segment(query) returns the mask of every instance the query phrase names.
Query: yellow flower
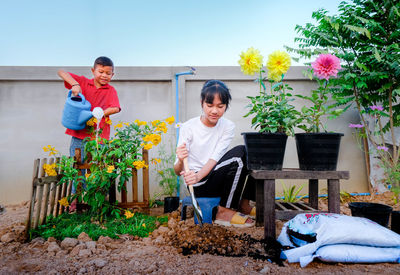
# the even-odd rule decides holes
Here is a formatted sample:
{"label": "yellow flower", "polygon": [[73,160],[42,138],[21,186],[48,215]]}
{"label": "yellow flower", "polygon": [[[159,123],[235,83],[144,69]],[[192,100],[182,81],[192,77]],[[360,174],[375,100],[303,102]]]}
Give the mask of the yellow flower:
{"label": "yellow flower", "polygon": [[60,201],[59,199],[59,203],[61,206],[68,207],[69,205],[69,203],[66,197],[62,198]]}
{"label": "yellow flower", "polygon": [[54,163],[52,164],[43,164],[43,168],[48,176],[56,176],[57,174],[57,172],[55,170],[56,164]]}
{"label": "yellow flower", "polygon": [[161,162],[161,160],[157,158],[153,158],[151,161],[155,166],[156,164]]}
{"label": "yellow flower", "polygon": [[254,75],[254,73],[259,72],[262,67],[263,60],[263,56],[260,54],[259,50],[255,49],[251,46],[246,52],[242,52],[240,55],[240,59],[238,62],[241,67],[241,71],[245,74],[250,75]]}
{"label": "yellow flower", "polygon": [[50,145],[43,147],[44,152],[49,152],[49,156],[58,154],[59,153],[55,148]]}
{"label": "yellow flower", "polygon": [[288,70],[291,64],[291,59],[289,54],[283,51],[281,51],[277,50],[270,54],[268,58],[267,64],[268,74],[268,78],[273,80],[277,82],[282,80],[283,76]]}
{"label": "yellow flower", "polygon": [[94,126],[98,121],[95,117],[93,117],[85,123],[89,126]]}
{"label": "yellow flower", "polygon": [[161,132],[167,133],[165,132],[167,132],[167,126],[165,122],[161,122],[157,125],[156,130],[156,131]]}
{"label": "yellow flower", "polygon": [[119,128],[121,128],[123,126],[122,122],[119,122],[118,124],[114,126],[114,129]]}
{"label": "yellow flower", "polygon": [[145,222],[144,224],[143,222],[142,227],[146,228]]}
{"label": "yellow flower", "polygon": [[151,134],[149,134],[143,137],[143,141],[148,142],[152,141],[151,140]]}
{"label": "yellow flower", "polygon": [[110,143],[114,142],[116,139],[110,139],[109,142]]}
{"label": "yellow flower", "polygon": [[108,117],[105,118],[105,123],[111,125],[112,125],[112,120]]}
{"label": "yellow flower", "polygon": [[131,164],[138,170],[142,168],[148,168],[148,165],[145,164],[145,161],[135,160],[137,161],[135,161]]}
{"label": "yellow flower", "polygon": [[151,136],[151,140],[154,145],[157,146],[161,141],[161,136],[158,134],[152,134]]}
{"label": "yellow flower", "polygon": [[133,213],[128,210],[127,211],[126,210],[124,214],[126,218],[127,219],[132,218],[134,215],[134,213]]}
{"label": "yellow flower", "polygon": [[154,127],[156,127],[160,121],[161,120],[155,120],[151,122]]}
{"label": "yellow flower", "polygon": [[88,179],[90,176],[90,174],[86,173],[85,174],[86,179]]}
{"label": "yellow flower", "polygon": [[143,149],[148,150],[150,150],[153,146],[153,144],[149,143],[145,144],[144,143]]}
{"label": "yellow flower", "polygon": [[107,168],[107,173],[112,173],[115,168],[113,165],[109,165]]}
{"label": "yellow flower", "polygon": [[160,171],[156,171],[161,175],[163,175],[165,173],[161,170]]}
{"label": "yellow flower", "polygon": [[165,120],[169,125],[173,124],[175,120],[174,116],[172,116],[170,117],[165,119]]}
{"label": "yellow flower", "polygon": [[142,126],[143,124],[143,126],[147,124],[147,122],[145,121],[141,121],[137,119],[133,122],[139,126]]}
{"label": "yellow flower", "polygon": [[123,123],[124,125],[129,126],[129,123]]}

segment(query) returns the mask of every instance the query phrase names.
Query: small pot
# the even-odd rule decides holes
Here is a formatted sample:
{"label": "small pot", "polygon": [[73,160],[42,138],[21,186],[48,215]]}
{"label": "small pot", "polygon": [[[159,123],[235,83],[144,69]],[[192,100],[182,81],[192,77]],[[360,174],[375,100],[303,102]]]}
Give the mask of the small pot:
{"label": "small pot", "polygon": [[165,197],[164,200],[164,213],[169,213],[174,211],[178,209],[179,207],[179,197],[175,197],[177,196],[173,197]]}
{"label": "small pot", "polygon": [[352,216],[363,217],[367,218],[385,227],[388,227],[389,218],[392,211],[392,207],[383,204],[363,202],[351,202],[353,203],[349,203],[349,207],[351,210]]}
{"label": "small pot", "polygon": [[400,234],[400,211],[392,211],[391,220],[391,230],[399,234]]}

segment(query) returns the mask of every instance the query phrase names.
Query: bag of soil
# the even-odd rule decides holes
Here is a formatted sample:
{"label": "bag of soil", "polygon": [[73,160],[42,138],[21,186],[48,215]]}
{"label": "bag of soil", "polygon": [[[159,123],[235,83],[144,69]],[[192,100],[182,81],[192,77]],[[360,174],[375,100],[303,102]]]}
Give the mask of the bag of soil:
{"label": "bag of soil", "polygon": [[365,218],[355,217],[329,213],[309,213],[305,214],[300,214],[286,223],[282,229],[281,233],[277,239],[283,246],[296,247],[283,252],[283,257],[287,258],[289,262],[299,262],[301,257],[311,256],[322,246],[337,244],[350,244],[375,247],[397,248],[400,247],[400,235],[372,221]]}

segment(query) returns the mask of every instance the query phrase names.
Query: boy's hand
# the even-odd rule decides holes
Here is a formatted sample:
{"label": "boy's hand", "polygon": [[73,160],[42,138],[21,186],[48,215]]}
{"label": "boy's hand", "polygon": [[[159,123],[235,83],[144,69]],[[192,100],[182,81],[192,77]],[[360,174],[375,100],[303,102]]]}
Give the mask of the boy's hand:
{"label": "boy's hand", "polygon": [[80,85],[74,85],[71,87],[71,91],[73,95],[74,96],[78,96],[78,94],[82,92],[81,89]]}

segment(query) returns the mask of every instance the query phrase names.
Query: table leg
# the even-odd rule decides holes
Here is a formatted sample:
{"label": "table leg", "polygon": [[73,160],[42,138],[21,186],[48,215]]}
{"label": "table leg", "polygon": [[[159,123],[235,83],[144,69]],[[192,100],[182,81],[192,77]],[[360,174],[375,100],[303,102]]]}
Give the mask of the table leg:
{"label": "table leg", "polygon": [[340,213],[340,183],[339,179],[328,179],[328,211],[331,213]]}
{"label": "table leg", "polygon": [[263,226],[264,224],[264,181],[262,180],[256,180],[256,226]]}
{"label": "table leg", "polygon": [[309,179],[309,203],[311,207],[318,210],[318,179]]}
{"label": "table leg", "polygon": [[275,180],[273,179],[265,179],[264,182],[264,238],[266,238],[271,237],[275,239],[276,238],[275,217]]}

